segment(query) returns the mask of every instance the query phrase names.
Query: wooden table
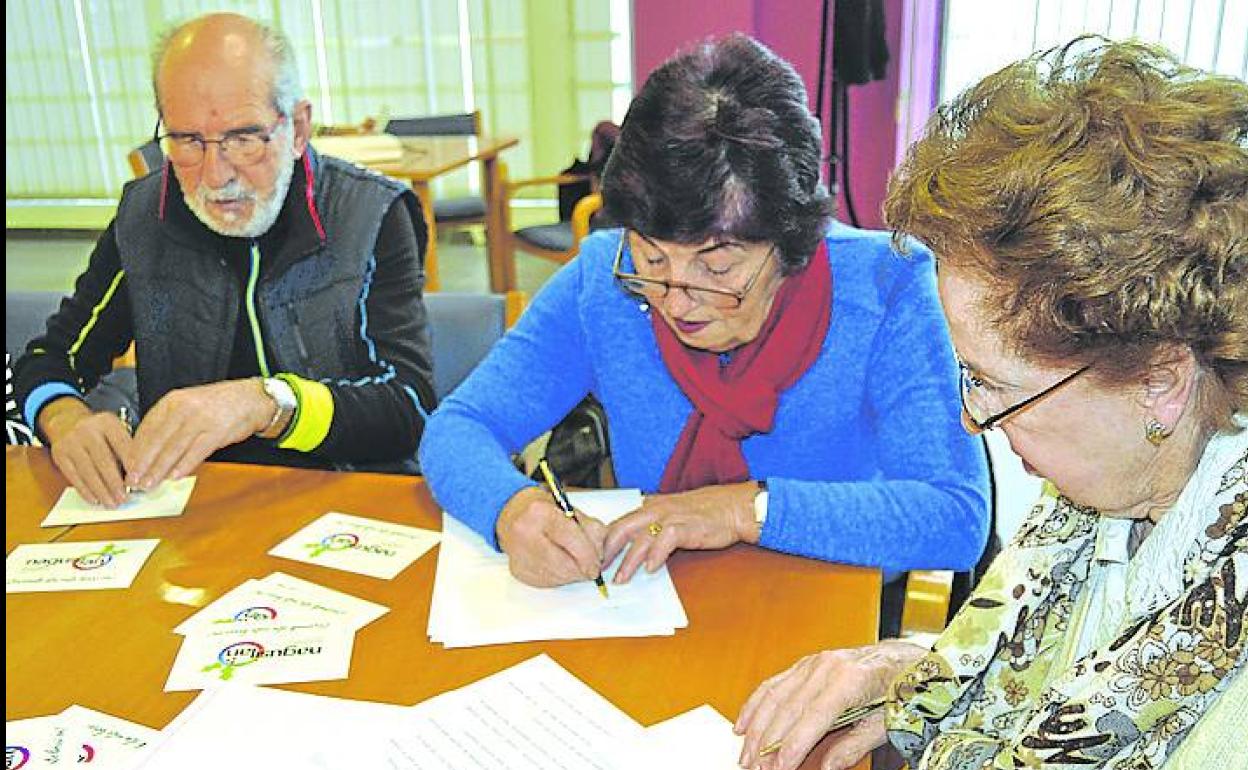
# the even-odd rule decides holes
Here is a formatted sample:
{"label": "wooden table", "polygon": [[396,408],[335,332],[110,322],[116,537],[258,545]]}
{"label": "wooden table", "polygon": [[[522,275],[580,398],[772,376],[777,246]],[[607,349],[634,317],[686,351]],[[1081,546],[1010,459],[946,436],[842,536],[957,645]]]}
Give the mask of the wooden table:
{"label": "wooden table", "polygon": [[[406,137],[364,135],[313,138],[313,146],[323,146],[327,154],[336,155],[396,178],[408,180],[420,200],[430,235],[425,261],[428,292],[439,289],[436,228],[430,182],[437,177],[476,161],[482,162],[482,193],[486,203],[486,219],[485,223],[491,292],[502,293],[516,288],[515,267],[507,252],[507,240],[501,208],[503,204],[502,185],[497,156],[504,150],[517,145],[519,140],[514,137],[468,137],[446,136]],[[379,140],[398,143],[400,150],[399,156],[377,152]]]}
{"label": "wooden table", "polygon": [[[758,683],[810,651],[871,643],[877,629],[880,581],[877,571],[823,563],[740,545],[720,552],[680,552],[668,564],[691,622],[672,637],[558,641],[448,650],[428,641],[426,629],[437,555],[427,554],[393,580],[386,581],[267,556],[268,549],[329,509],[429,528],[438,528],[439,511],[421,478],[217,464],[204,465],[188,507],[182,517],[71,527],[61,541],[158,537],[162,541],[128,590],[6,595],[6,720],[57,713],[74,702],[160,729],[193,700],[195,694],[161,690],[182,640],[170,630],[201,606],[245,580],[279,570],[386,605],[392,611],[358,633],[349,680],[288,686],[305,692],[410,705],[545,652],[643,724],[650,724],[707,702],[732,719]],[[9,447],[6,456],[6,516],[9,550],[42,519],[63,485],[44,449]]]}

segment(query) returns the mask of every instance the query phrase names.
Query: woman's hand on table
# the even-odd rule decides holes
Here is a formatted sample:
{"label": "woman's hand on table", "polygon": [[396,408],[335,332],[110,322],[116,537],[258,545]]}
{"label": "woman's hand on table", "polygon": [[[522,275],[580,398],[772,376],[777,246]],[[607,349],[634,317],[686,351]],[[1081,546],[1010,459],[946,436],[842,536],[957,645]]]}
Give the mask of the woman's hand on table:
{"label": "woman's hand on table", "polygon": [[643,563],[649,573],[657,570],[676,549],[718,549],[740,542],[757,542],[759,527],[755,520],[753,500],[760,490],[757,482],[750,481],[734,484],[710,486],[680,493],[647,495],[641,507],[613,522],[607,529],[605,545],[605,563],[609,565],[624,548],[629,547],[612,582],[625,584]]}
{"label": "woman's hand on table", "polygon": [[[830,729],[835,719],[848,709],[886,697],[891,682],[909,665],[926,652],[924,648],[898,640],[888,640],[876,644],[857,648],[825,651],[804,657],[787,670],[763,682],[745,703],[733,729],[745,737],[739,762],[742,767],[772,770],[793,770]],[[884,743],[886,735],[882,709],[836,734],[819,762],[821,770],[839,770],[850,767],[868,752]],[[780,741],[778,751],[760,757],[761,750]]]}

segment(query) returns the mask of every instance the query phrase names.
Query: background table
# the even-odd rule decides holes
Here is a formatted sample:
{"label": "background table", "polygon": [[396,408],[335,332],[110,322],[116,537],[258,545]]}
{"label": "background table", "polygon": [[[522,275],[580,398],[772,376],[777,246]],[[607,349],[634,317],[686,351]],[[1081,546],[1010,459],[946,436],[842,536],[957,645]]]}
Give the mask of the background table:
{"label": "background table", "polygon": [[437,177],[476,161],[482,162],[483,197],[486,203],[486,219],[485,223],[491,292],[502,293],[516,288],[514,261],[508,258],[502,213],[502,185],[497,159],[502,151],[518,144],[518,138],[506,136],[496,137],[481,136],[469,137],[447,136],[386,137],[387,141],[397,142],[402,154],[397,158],[376,155],[377,135],[313,138],[313,145],[325,146],[327,154],[336,155],[387,175],[408,181],[420,200],[430,236],[426,253],[427,291],[435,291],[439,288],[437,260],[437,233],[430,182]]}
{"label": "background table", "polygon": [[[6,595],[6,720],[57,713],[74,702],[160,729],[194,699],[195,693],[165,693],[162,688],[182,639],[170,630],[204,604],[243,581],[279,570],[389,606],[392,610],[357,634],[349,679],[288,686],[300,691],[407,705],[466,684],[544,651],[642,724],[651,724],[707,702],[732,720],[758,683],[807,653],[826,648],[862,645],[875,640],[880,582],[878,571],[821,563],[741,545],[719,552],[679,552],[668,564],[691,623],[671,637],[537,642],[449,650],[428,641],[426,627],[437,554],[425,555],[391,582],[267,556],[269,548],[330,509],[436,530],[440,513],[421,478],[207,463],[202,469],[189,505],[182,517],[77,526],[59,534],[61,542],[156,537],[162,541],[129,589]],[[64,485],[44,449],[10,447],[6,455],[6,511],[7,551],[18,542],[48,541],[37,527]]]}

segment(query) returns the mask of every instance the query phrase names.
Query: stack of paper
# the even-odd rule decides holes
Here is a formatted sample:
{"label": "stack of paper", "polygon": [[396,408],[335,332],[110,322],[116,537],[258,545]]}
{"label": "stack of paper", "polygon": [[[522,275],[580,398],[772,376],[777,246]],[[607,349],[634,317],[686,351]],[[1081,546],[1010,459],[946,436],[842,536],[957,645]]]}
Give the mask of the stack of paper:
{"label": "stack of paper", "polygon": [[19,545],[6,557],[6,593],[115,589],[128,587],[159,543],[157,539],[98,541]]}
{"label": "stack of paper", "polygon": [[57,715],[6,722],[6,768],[38,768],[90,764],[91,769],[116,770],[131,767],[148,752],[160,733],[154,729],[75,705]]}
{"label": "stack of paper", "polygon": [[196,700],[163,730],[156,747],[135,770],[185,770],[192,768],[279,768],[283,770],[329,770],[388,767],[384,758],[388,752],[387,739],[400,715],[407,713],[408,707],[320,696],[234,683],[203,691]]}
{"label": "stack of paper", "polygon": [[327,770],[331,768],[389,768],[393,770],[632,770],[636,769],[730,770],[742,745],[727,720],[706,706],[646,729],[544,654],[500,672],[410,707],[340,699],[231,683],[204,692],[164,730],[137,768],[152,770],[239,766],[291,770]]}
{"label": "stack of paper", "polygon": [[612,758],[594,750],[599,746],[631,743],[640,736],[639,724],[546,655],[539,655],[504,671],[429,700],[410,709],[389,739],[388,767],[410,770],[459,770],[463,768],[506,768],[518,770],[614,770]]}
{"label": "stack of paper", "polygon": [[[540,640],[670,635],[689,623],[666,566],[651,574],[640,569],[627,585],[610,583],[623,554],[604,573],[611,595],[604,600],[591,580],[554,588],[536,588],[522,584],[509,573],[508,560],[467,527],[444,512],[443,534],[427,630],[431,639],[450,648]],[[607,524],[641,505],[641,496],[637,490],[605,490],[570,494],[573,506]]]}
{"label": "stack of paper", "polygon": [[363,165],[398,161],[404,156],[401,141],[395,136],[383,134],[378,135],[344,136],[339,137],[323,136],[314,139],[313,143],[319,152]]}
{"label": "stack of paper", "polygon": [[229,681],[262,684],[342,679],[348,676],[355,632],[387,612],[388,608],[275,571],[264,579],[247,581],[221,596],[174,629],[186,637],[175,661],[164,690],[169,691],[200,689]]}

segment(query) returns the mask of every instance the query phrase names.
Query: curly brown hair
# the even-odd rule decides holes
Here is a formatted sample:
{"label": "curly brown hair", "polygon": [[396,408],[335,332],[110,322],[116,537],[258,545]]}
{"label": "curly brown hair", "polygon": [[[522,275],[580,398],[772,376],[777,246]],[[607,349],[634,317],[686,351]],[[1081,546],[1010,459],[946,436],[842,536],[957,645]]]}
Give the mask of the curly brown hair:
{"label": "curly brown hair", "polygon": [[1160,351],[1172,345],[1190,348],[1210,384],[1202,390],[1203,411],[1216,427],[1233,430],[1233,415],[1248,408],[1248,83],[1186,68],[1163,49],[1139,43],[1084,37],[1003,68],[939,109],[891,181],[884,213],[899,242],[908,234],[930,245],[941,261],[968,270],[985,282],[996,322],[1020,355],[1048,364],[1096,361],[1096,373],[1109,383],[1139,376]]}

